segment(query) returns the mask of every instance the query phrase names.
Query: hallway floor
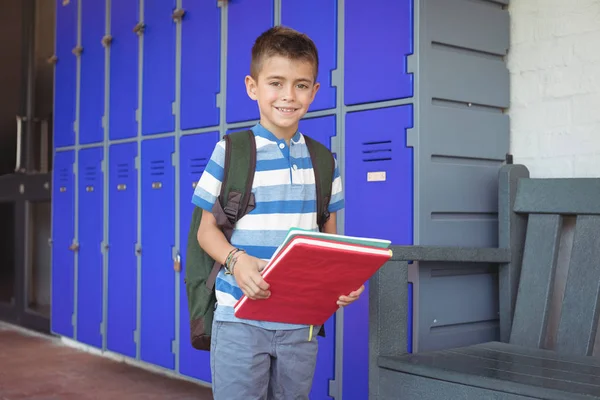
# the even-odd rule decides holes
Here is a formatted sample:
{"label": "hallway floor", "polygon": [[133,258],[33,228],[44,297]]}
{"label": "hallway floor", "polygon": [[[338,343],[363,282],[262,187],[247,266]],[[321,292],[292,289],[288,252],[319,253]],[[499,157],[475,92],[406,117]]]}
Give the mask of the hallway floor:
{"label": "hallway floor", "polygon": [[68,347],[59,340],[16,330],[11,326],[0,323],[0,400],[81,400],[96,399],[100,400],[137,399],[150,400],[154,399],[195,400],[212,400],[211,390],[193,383],[150,372],[140,368]]}

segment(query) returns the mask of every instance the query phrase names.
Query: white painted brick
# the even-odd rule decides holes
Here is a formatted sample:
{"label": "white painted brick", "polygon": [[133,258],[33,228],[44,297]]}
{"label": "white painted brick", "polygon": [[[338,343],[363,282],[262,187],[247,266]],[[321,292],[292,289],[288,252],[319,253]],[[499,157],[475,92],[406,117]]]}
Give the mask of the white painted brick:
{"label": "white painted brick", "polygon": [[530,170],[532,176],[545,177],[593,176],[600,177],[600,0],[553,0],[537,1],[511,1],[509,8],[511,19],[511,46],[507,59],[511,80],[511,103],[508,112],[511,119],[511,149],[515,162],[525,164]]}

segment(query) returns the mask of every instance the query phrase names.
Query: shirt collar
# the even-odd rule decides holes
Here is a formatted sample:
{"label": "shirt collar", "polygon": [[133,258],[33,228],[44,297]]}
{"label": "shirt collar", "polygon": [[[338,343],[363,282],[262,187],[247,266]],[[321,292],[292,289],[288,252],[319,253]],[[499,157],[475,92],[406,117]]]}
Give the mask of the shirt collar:
{"label": "shirt collar", "polygon": [[[279,139],[272,133],[258,122],[252,129],[255,135],[259,136],[278,143],[286,141],[282,139]],[[301,136],[302,138],[301,132],[297,131],[291,139],[294,144],[297,144],[301,142]]]}

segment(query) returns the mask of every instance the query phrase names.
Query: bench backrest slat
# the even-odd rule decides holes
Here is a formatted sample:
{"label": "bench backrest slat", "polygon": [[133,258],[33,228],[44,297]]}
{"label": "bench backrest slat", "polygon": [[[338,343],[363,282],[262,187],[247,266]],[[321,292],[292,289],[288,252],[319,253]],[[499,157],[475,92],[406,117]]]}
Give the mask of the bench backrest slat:
{"label": "bench backrest slat", "polygon": [[562,216],[554,214],[530,214],[529,217],[524,250],[520,281],[510,339],[510,343],[530,347],[541,348],[545,341],[550,303],[552,296],[559,244],[562,225]]}
{"label": "bench backrest slat", "polygon": [[577,217],[569,268],[555,348],[556,351],[570,354],[592,356],[598,323],[600,305],[600,216],[581,215]]}

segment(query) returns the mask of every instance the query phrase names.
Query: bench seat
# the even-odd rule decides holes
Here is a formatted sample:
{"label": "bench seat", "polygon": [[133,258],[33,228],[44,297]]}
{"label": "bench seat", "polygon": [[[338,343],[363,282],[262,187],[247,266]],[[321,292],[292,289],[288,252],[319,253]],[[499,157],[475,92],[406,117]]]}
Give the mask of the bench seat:
{"label": "bench seat", "polygon": [[[552,351],[522,347],[500,342],[491,342],[472,346],[418,354],[408,354],[398,357],[379,357],[379,365],[382,369],[456,384],[498,392],[492,398],[528,398],[556,400],[575,399],[600,399],[600,359],[584,356],[563,355]],[[405,379],[396,374],[398,380]]]}

